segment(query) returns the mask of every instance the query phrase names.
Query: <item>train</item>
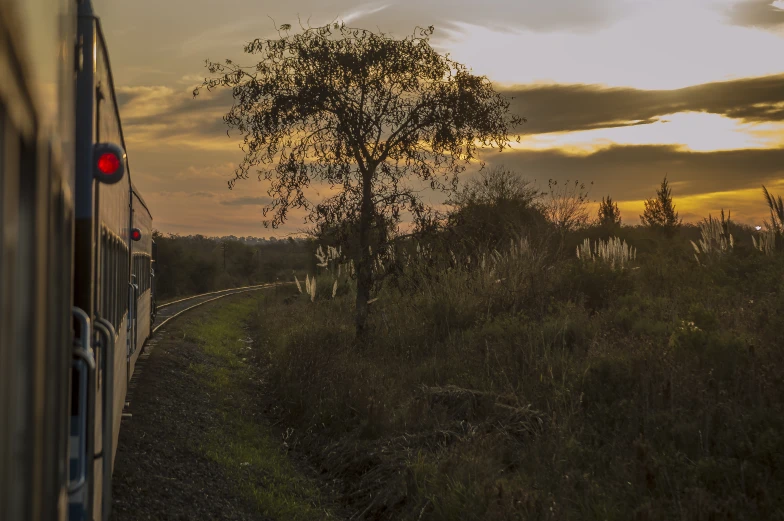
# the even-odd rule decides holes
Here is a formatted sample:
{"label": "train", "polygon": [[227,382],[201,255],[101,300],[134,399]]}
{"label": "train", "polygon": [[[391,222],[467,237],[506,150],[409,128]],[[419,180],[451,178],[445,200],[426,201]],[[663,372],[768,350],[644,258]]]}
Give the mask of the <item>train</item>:
{"label": "train", "polygon": [[156,312],[155,257],[152,214],[132,178],[106,41],[98,15],[103,0],[0,0],[0,519],[11,521],[107,521],[111,510],[111,477],[128,385],[139,356],[151,334]]}

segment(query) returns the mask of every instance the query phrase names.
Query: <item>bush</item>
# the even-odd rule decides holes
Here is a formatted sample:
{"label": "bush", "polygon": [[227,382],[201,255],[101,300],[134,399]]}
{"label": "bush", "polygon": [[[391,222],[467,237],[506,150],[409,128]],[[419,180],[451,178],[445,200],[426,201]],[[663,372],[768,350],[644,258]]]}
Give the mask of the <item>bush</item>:
{"label": "bush", "polygon": [[[752,241],[747,229],[731,228],[736,247],[708,263],[696,264],[691,240],[699,240],[700,229],[684,225],[671,238],[641,227],[623,227],[612,232],[639,250],[635,265],[623,270],[577,259],[573,252],[585,237],[607,239],[606,230],[590,228],[552,238],[550,228],[527,227],[526,235],[478,248],[474,239],[442,249],[424,242],[408,264],[401,264],[395,284],[383,284],[371,309],[371,340],[361,348],[353,344],[350,295],[321,300],[296,299],[284,306],[271,294],[259,315],[259,341],[270,349],[270,372],[283,423],[299,432],[299,440],[329,479],[338,480],[348,509],[374,519],[565,519],[773,519],[784,510],[784,447],[780,433],[784,425],[784,354],[780,346],[784,324],[784,258],[743,247]],[[434,241],[450,236],[447,228]]]}

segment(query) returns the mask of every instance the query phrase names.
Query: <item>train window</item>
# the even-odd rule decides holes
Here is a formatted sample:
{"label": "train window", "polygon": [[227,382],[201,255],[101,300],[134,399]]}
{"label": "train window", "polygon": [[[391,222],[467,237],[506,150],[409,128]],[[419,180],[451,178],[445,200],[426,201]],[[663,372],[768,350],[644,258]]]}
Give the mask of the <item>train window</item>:
{"label": "train window", "polygon": [[121,252],[119,239],[115,237],[114,246],[114,253],[115,257],[114,262],[115,270],[114,277],[115,291],[114,300],[115,314],[114,316],[115,320],[114,324],[117,331],[119,328],[121,317],[121,302],[119,297],[120,293],[120,266]]}
{"label": "train window", "polygon": [[117,298],[117,242],[116,237],[112,237],[110,246],[111,256],[111,283],[112,287],[110,300],[111,304],[111,320],[113,327],[117,328],[118,315]]}
{"label": "train window", "polygon": [[117,237],[112,237],[111,251],[112,261],[112,324],[116,330],[117,328]]}
{"label": "train window", "polygon": [[106,230],[102,230],[100,243],[101,253],[101,281],[100,279],[101,296],[102,300],[99,308],[101,311],[102,318],[110,319],[109,294],[110,277],[109,266],[109,252],[108,235]]}
{"label": "train window", "polygon": [[113,253],[113,237],[109,234],[107,234],[106,247],[106,261],[107,265],[106,272],[107,274],[105,282],[106,286],[106,318],[110,323],[114,324],[114,304],[113,300],[114,286],[114,271],[113,266],[114,262]]}
{"label": "train window", "polygon": [[[129,257],[130,253],[128,245],[126,243],[125,250],[123,256],[123,297],[126,314],[130,312],[129,303],[129,285],[128,287],[129,279]],[[127,316],[130,318],[130,315]]]}
{"label": "train window", "polygon": [[121,318],[126,316],[128,310],[127,287],[128,276],[127,269],[127,255],[128,257],[127,245],[123,242],[121,256],[121,270],[119,282],[120,284],[120,290],[122,309],[122,313]]}
{"label": "train window", "polygon": [[115,238],[115,256],[116,254],[115,264],[116,268],[115,273],[115,284],[116,288],[115,299],[115,306],[116,312],[115,316],[116,324],[116,329],[119,330],[121,319],[122,321],[122,302],[120,297],[121,293],[121,269],[122,249],[122,245],[119,238]]}
{"label": "train window", "polygon": [[119,329],[119,323],[121,318],[120,313],[119,291],[120,287],[119,282],[119,278],[120,268],[119,264],[120,258],[119,241],[116,237],[113,244],[114,260],[114,284],[115,288],[114,301],[114,309],[115,307],[114,320],[115,330]]}

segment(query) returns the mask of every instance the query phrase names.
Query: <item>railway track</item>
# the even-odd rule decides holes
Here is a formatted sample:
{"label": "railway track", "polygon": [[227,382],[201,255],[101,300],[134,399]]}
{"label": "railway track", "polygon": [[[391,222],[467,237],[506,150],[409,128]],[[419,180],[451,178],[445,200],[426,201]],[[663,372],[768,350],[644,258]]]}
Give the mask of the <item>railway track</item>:
{"label": "railway track", "polygon": [[200,306],[231,295],[264,289],[286,284],[293,284],[288,282],[279,282],[221,290],[188,297],[157,306],[155,319],[157,324],[153,328],[151,337],[144,346],[138,360],[132,377],[128,387],[123,415],[124,418],[130,418],[131,414],[127,411],[133,398],[137,383],[149,357],[157,342],[155,335],[161,329],[170,321],[191,310]]}
{"label": "railway track", "polygon": [[272,283],[221,290],[188,297],[157,306],[156,315],[156,324],[153,329],[153,334],[163,327],[166,323],[180,315],[190,310],[207,303],[230,295],[263,289],[289,283],[285,282],[282,283]]}

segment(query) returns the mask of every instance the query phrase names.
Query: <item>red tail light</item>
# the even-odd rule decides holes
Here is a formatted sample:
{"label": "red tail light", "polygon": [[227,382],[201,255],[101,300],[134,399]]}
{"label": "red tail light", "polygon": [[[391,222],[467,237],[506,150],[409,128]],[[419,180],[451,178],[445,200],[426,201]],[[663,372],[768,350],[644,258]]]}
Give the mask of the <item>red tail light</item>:
{"label": "red tail light", "polygon": [[142,235],[141,231],[137,228],[133,228],[131,231],[131,239],[134,241],[138,241],[141,239]]}
{"label": "red tail light", "polygon": [[111,175],[117,172],[120,167],[120,159],[113,152],[107,152],[102,154],[98,160],[98,168],[100,172],[106,175]]}
{"label": "red tail light", "polygon": [[124,163],[126,156],[122,148],[112,143],[99,143],[94,145],[93,152],[93,178],[103,183],[112,184],[121,180],[124,174]]}

